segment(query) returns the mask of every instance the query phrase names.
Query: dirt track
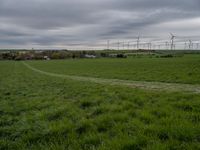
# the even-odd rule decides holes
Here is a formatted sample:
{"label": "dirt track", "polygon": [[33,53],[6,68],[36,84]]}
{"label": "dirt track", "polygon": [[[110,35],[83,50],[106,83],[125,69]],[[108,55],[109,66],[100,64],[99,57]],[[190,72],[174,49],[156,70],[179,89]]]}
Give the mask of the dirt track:
{"label": "dirt track", "polygon": [[134,88],[139,88],[143,89],[156,90],[162,91],[177,92],[188,92],[200,94],[200,85],[183,84],[177,83],[173,83],[155,82],[137,81],[124,80],[114,79],[107,79],[91,77],[76,76],[60,74],[52,73],[40,70],[31,66],[28,64],[24,62],[22,63],[28,68],[35,72],[49,76],[55,77],[66,78],[74,80],[90,82],[102,84],[115,85],[122,86],[126,86]]}

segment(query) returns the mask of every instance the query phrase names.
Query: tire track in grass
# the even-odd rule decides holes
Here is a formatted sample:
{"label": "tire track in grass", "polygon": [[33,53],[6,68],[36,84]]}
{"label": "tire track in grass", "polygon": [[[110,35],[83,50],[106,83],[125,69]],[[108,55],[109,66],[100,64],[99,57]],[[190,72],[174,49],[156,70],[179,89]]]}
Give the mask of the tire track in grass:
{"label": "tire track in grass", "polygon": [[156,82],[138,81],[123,80],[117,79],[107,79],[91,77],[77,76],[71,75],[67,75],[54,73],[43,71],[39,69],[35,68],[24,62],[22,62],[25,66],[31,70],[41,74],[49,76],[62,78],[66,78],[79,81],[91,82],[100,84],[104,84],[120,86],[126,86],[134,88],[139,88],[147,90],[156,90],[160,91],[179,92],[188,92],[200,94],[200,85],[183,84],[177,83],[172,83]]}

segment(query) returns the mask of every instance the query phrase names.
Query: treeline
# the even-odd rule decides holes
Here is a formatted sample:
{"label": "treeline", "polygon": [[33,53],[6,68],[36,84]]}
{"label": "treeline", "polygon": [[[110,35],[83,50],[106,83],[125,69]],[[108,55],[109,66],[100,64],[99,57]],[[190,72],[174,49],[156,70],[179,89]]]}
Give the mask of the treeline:
{"label": "treeline", "polygon": [[200,54],[200,51],[180,51],[182,50],[176,51],[169,51],[165,50],[159,51],[151,50],[113,50],[85,51],[80,51],[60,50],[0,50],[0,60],[36,60],[63,59],[67,59],[86,58],[100,58],[105,57],[118,58],[122,58],[138,56],[142,56],[159,57],[163,58],[168,57],[173,57],[182,56],[185,54],[192,54],[197,53],[195,54]]}
{"label": "treeline", "polygon": [[98,51],[100,52],[94,51],[77,51],[59,50],[47,50],[41,51],[31,50],[13,50],[11,51],[1,51],[0,54],[0,60],[34,60],[51,59],[67,59],[84,58],[91,58],[108,57],[118,57],[123,58],[126,56],[123,54],[110,54],[110,52],[106,51]]}

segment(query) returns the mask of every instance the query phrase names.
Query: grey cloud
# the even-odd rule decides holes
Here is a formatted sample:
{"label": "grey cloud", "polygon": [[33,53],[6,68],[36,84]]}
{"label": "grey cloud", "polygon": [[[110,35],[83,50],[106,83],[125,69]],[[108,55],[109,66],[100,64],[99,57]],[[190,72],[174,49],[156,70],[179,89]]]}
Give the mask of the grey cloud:
{"label": "grey cloud", "polygon": [[[200,0],[176,0],[172,1],[158,0],[83,0],[72,0],[74,1],[66,0],[29,0],[31,1],[23,0],[0,0],[0,47],[4,45],[23,45],[27,43],[50,46],[68,43],[89,41],[96,42],[109,39],[126,38],[132,37],[138,34],[147,34],[154,33],[161,36],[169,32],[170,31],[158,29],[157,32],[154,32],[156,26],[165,22],[177,21],[184,19],[200,18]],[[176,27],[174,27],[173,31],[178,31],[184,34],[183,30],[181,31]],[[191,34],[200,32],[191,31]],[[9,25],[9,28],[4,26]],[[57,30],[54,32],[51,30]]]}

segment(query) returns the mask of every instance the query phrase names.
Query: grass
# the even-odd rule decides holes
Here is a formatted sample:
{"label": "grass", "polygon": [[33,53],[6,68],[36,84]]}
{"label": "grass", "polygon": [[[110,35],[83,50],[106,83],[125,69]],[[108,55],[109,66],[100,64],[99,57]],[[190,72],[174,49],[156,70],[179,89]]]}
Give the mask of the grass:
{"label": "grass", "polygon": [[[26,68],[21,62],[3,61],[0,64],[0,149],[15,149],[24,150],[22,149],[43,150],[47,149],[58,150],[62,149],[83,150],[92,150],[96,149],[101,150],[135,150],[146,149],[150,150],[173,149],[200,149],[200,95],[187,93],[175,92],[161,92],[146,90],[127,88],[129,87],[103,85],[46,76],[34,72]],[[85,66],[85,72],[89,72],[88,75],[92,76],[93,70],[90,71],[88,66],[103,65],[102,68],[108,68],[113,64],[117,65],[121,61],[121,66],[127,66],[127,63],[134,65],[142,61],[142,58],[138,60],[119,60],[114,59],[84,60],[54,61],[45,62],[37,61],[29,63],[40,69],[58,73],[67,73],[67,71],[77,73],[84,75],[81,66]],[[198,66],[199,57],[190,56],[193,58],[178,58],[170,60],[179,66],[178,62],[186,61],[184,66],[189,70],[190,65]],[[104,77],[110,77],[106,70],[100,74],[101,67],[96,67],[98,71],[95,71],[94,76],[101,75]],[[157,60],[144,58],[144,63],[151,62],[163,61],[168,60]],[[187,82],[192,83],[198,79],[188,78]],[[69,70],[72,63],[76,69]],[[120,71],[115,67],[113,67],[113,72]],[[166,68],[161,68],[164,72]],[[185,69],[180,68],[180,72]],[[169,77],[171,72],[167,72]],[[108,64],[108,67],[102,64]],[[64,66],[68,68],[63,70]],[[58,68],[60,63],[60,71]],[[124,73],[125,77],[128,74]],[[173,79],[171,75],[170,79]]]}
{"label": "grass", "polygon": [[109,58],[105,59],[88,59],[66,60],[60,60],[47,62],[43,61],[34,61],[28,63],[34,67],[35,67],[45,71],[56,73],[72,75],[87,76],[97,77],[101,78],[122,79],[128,80],[151,81],[170,82],[196,84],[200,84],[200,55],[196,54],[197,55],[185,55],[184,57],[166,58],[153,58],[143,57],[139,58],[117,59],[113,59]]}

